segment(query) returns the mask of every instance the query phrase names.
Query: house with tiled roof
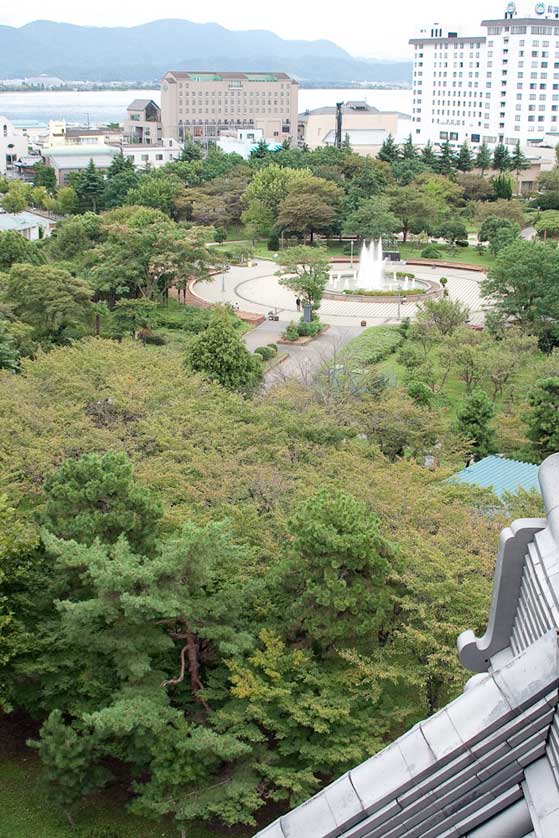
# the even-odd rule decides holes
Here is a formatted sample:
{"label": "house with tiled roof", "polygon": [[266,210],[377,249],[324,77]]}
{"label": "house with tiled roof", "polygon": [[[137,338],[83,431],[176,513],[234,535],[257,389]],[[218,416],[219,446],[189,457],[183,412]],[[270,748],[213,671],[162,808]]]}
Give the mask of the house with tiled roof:
{"label": "house with tiled roof", "polygon": [[463,665],[473,673],[460,696],[388,746],[258,833],[258,838],[559,838],[559,512],[559,453],[547,458],[539,469],[539,482],[547,517],[517,520],[501,533],[487,631],[479,638],[469,629],[458,637],[458,654]]}

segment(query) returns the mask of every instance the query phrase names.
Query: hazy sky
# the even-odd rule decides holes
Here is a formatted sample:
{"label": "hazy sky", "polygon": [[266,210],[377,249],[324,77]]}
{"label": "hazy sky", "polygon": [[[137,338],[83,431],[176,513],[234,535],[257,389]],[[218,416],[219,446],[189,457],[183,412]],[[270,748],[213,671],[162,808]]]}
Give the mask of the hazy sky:
{"label": "hazy sky", "polygon": [[[283,0],[279,3],[258,3],[253,0],[215,0],[210,4],[188,4],[181,0],[168,0],[160,6],[161,14],[156,11],[158,5],[142,0],[136,0],[133,4],[124,0],[97,0],[93,3],[77,3],[73,0],[28,0],[20,4],[0,5],[0,24],[19,26],[36,19],[47,19],[94,26],[132,26],[159,18],[184,18],[197,22],[215,22],[231,29],[268,29],[285,38],[313,40],[323,38],[332,40],[352,54],[366,57],[405,58],[411,55],[407,42],[423,26],[436,22],[469,35],[479,33],[479,24],[482,18],[503,16],[506,1],[490,3],[473,0],[466,4],[457,4],[453,12],[449,0],[399,0],[391,3],[371,0],[350,0],[344,3],[328,1]],[[524,14],[533,12],[534,1],[524,4],[517,2],[518,10]]]}

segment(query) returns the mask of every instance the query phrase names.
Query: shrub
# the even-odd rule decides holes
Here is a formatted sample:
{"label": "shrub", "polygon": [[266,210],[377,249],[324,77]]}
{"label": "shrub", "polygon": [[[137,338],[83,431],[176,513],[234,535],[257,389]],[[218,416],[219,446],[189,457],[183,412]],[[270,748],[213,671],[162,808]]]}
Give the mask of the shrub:
{"label": "shrub", "polygon": [[159,346],[166,345],[167,341],[162,335],[156,334],[147,334],[142,337],[144,343],[147,344]]}
{"label": "shrub", "polygon": [[429,259],[437,259],[441,258],[442,254],[441,250],[435,245],[430,244],[425,247],[421,252],[421,257]]}
{"label": "shrub", "polygon": [[276,352],[266,345],[261,347],[257,347],[254,351],[254,353],[260,355],[263,360],[269,360],[275,357]]}
{"label": "shrub", "polygon": [[317,319],[307,322],[301,319],[297,325],[297,331],[299,336],[304,337],[311,337],[316,335],[321,331],[323,327],[321,322]]}
{"label": "shrub", "polygon": [[270,343],[266,345],[275,352],[276,355],[278,351],[278,349],[277,344],[273,343]]}
{"label": "shrub", "polygon": [[215,229],[215,233],[214,237],[216,242],[220,242],[220,243],[226,240],[227,236],[227,234],[225,228],[221,227],[216,227]]}
{"label": "shrub", "polygon": [[469,247],[469,242],[466,240],[457,240],[455,243],[457,247],[460,247],[465,248]]}
{"label": "shrub", "polygon": [[267,249],[270,251],[278,251],[280,245],[279,238],[277,234],[272,234],[269,238],[267,244]]}
{"label": "shrub", "polygon": [[408,278],[409,279],[413,279],[415,278],[415,274],[408,272],[397,272],[395,276],[399,279],[404,279]]}
{"label": "shrub", "polygon": [[427,407],[431,405],[433,400],[433,393],[427,385],[420,381],[410,381],[407,388],[408,395],[418,404]]}
{"label": "shrub", "polygon": [[282,335],[283,339],[291,341],[295,341],[299,338],[299,334],[296,326],[292,321],[286,328]]}

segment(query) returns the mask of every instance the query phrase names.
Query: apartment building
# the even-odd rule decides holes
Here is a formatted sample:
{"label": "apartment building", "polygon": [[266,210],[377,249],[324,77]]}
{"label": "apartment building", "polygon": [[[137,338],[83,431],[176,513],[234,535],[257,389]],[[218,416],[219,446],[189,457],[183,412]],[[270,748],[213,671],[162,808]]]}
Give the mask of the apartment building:
{"label": "apartment building", "polygon": [[482,34],[463,37],[452,31],[445,33],[438,23],[409,42],[414,47],[412,134],[417,143],[450,141],[456,147],[466,140],[474,146],[484,141],[490,145],[502,143],[513,147],[519,140],[522,145],[539,143],[545,134],[557,130],[559,126],[559,8],[536,3],[533,16],[517,17],[515,3],[507,4],[505,17],[481,21]]}
{"label": "apartment building", "polygon": [[281,142],[285,139],[296,141],[298,118],[298,83],[285,73],[199,72],[171,71],[164,76],[161,86],[161,106],[162,136],[182,141],[188,137],[205,145],[216,140],[222,131],[245,129],[260,129],[265,137]]}
{"label": "apartment building", "polygon": [[22,131],[18,129],[5,117],[0,115],[0,175],[5,175],[8,170],[12,170],[17,160],[22,156],[26,155],[28,150],[28,142]]}
{"label": "apartment building", "polygon": [[162,141],[161,109],[152,99],[134,99],[127,109],[127,118],[124,122],[123,127],[124,136],[127,142],[145,145],[153,145]]}

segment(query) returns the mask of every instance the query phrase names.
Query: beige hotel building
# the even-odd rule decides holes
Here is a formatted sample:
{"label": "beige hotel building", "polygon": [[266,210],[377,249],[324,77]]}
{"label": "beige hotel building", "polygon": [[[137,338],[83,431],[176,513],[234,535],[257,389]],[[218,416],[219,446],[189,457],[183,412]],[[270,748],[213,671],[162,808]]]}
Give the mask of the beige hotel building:
{"label": "beige hotel building", "polygon": [[221,133],[254,128],[262,130],[264,138],[280,142],[286,139],[297,141],[298,115],[298,83],[284,73],[200,72],[170,71],[164,76],[161,86],[161,104],[162,136],[182,141],[188,136],[204,145],[218,138]]}

